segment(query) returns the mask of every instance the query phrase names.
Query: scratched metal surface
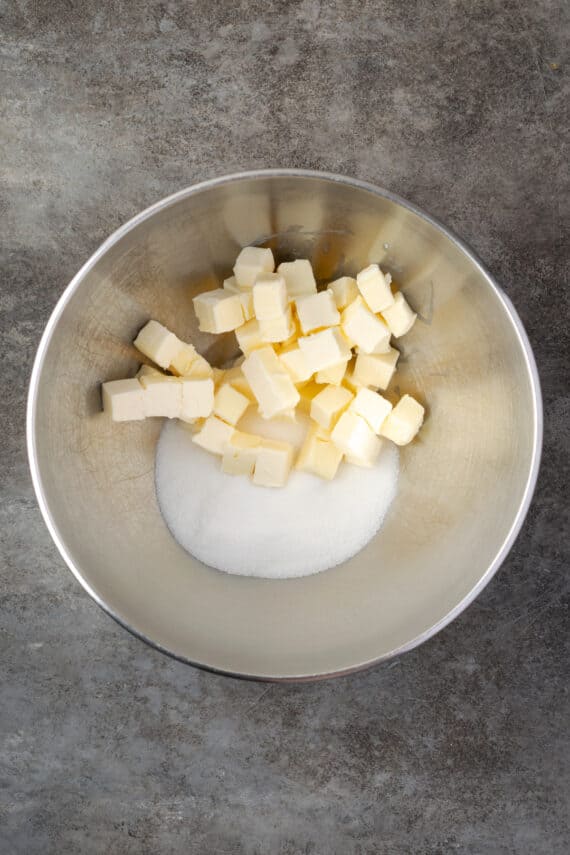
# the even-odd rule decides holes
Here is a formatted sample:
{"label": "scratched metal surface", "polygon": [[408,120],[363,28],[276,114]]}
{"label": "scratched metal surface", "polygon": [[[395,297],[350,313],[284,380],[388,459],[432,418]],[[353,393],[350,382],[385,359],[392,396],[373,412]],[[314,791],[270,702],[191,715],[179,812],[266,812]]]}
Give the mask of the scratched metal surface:
{"label": "scratched metal surface", "polygon": [[[566,177],[561,145],[567,128],[567,10],[558,2],[327,3],[305,2],[232,5],[174,2],[17,4],[4,11],[3,239],[0,331],[2,344],[2,538],[0,848],[14,853],[83,852],[365,853],[564,853],[568,850],[567,633],[568,516],[564,506],[568,475],[567,289],[564,245]],[[536,496],[523,532],[498,576],[466,613],[426,645],[389,665],[335,682],[303,686],[260,686],[203,673],[167,659],[124,632],[90,601],[64,566],[42,522],[29,481],[23,435],[26,384],[40,333],[63,287],[103,239],[138,210],[185,185],[226,171],[275,165],[317,168],[345,173],[386,186],[437,215],[474,246],[518,308],[537,357],[545,401],[545,451]]]}

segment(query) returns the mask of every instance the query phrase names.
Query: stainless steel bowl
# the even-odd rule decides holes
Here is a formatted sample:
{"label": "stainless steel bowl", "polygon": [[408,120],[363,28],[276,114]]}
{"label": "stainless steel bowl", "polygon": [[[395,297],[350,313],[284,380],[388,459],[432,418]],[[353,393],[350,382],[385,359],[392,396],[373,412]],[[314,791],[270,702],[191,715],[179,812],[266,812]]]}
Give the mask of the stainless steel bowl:
{"label": "stainless steel bowl", "polygon": [[[273,170],[229,176],[187,188],[144,211],[110,237],[75,276],[56,307],[41,340],[31,380],[28,414],[28,447],[34,486],[47,526],[65,561],[92,598],[125,627],[160,649],[190,663],[230,674],[265,679],[308,679],[341,674],[380,662],[422,643],[458,615],[488,583],[507,554],[521,526],[533,492],[540,458],[542,409],[537,372],[527,337],[509,300],[470,251],[443,226],[395,195],[356,180],[309,171]],[[228,576],[194,561],[172,538],[158,510],[154,487],[154,449],[161,426],[158,420],[113,425],[100,412],[100,383],[135,373],[140,358],[131,343],[140,326],[153,316],[194,342],[214,360],[228,357],[236,346],[232,335],[220,343],[197,331],[190,300],[195,293],[229,273],[240,246],[266,242],[280,258],[309,257],[323,281],[375,261],[390,271],[421,318],[404,342],[398,382],[401,392],[411,391],[427,404],[428,418],[417,442],[402,450],[399,491],[380,533],[362,552],[342,566],[311,577],[282,581]],[[359,514],[359,497],[354,495],[354,514]],[[319,517],[315,507],[315,533],[318,537]]]}

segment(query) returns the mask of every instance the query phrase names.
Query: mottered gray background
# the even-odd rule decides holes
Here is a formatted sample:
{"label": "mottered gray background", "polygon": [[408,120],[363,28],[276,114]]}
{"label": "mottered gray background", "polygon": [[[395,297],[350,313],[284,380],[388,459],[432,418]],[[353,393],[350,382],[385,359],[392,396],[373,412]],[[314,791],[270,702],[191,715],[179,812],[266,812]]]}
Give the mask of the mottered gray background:
{"label": "mottered gray background", "polygon": [[[0,344],[1,467],[0,640],[0,850],[7,855],[205,853],[229,855],[373,855],[500,855],[568,852],[568,505],[569,455],[567,226],[568,174],[563,150],[568,131],[568,6],[560,0],[380,0],[239,2],[6,0],[0,3],[2,83]],[[307,167],[346,173],[387,187],[441,218],[474,247],[511,297],[526,326],[537,357],[545,403],[545,449],[535,500],[515,547],[497,576],[467,612],[424,646],[380,668],[335,681],[297,687],[248,683],[203,673],[168,659],[120,629],[89,599],[63,564],[41,520],[28,473],[24,441],[25,395],[35,348],[54,304],[69,279],[109,233],[148,204],[193,182],[240,169],[272,166]]]}

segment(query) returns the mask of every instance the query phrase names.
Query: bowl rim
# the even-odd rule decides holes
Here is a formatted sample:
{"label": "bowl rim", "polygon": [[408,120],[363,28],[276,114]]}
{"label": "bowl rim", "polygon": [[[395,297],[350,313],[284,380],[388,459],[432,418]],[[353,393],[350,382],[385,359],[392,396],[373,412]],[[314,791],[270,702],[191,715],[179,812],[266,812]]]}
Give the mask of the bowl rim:
{"label": "bowl rim", "polygon": [[[521,320],[512,302],[470,246],[439,220],[397,194],[369,182],[326,171],[292,168],[267,168],[230,173],[193,184],[163,198],[135,215],[111,234],[94,252],[70,281],[54,307],[41,337],[35,357],[29,383],[26,417],[26,441],[31,477],[37,501],[46,526],[63,560],[87,593],[110,617],[136,637],[176,660],[213,673],[254,681],[291,683],[312,682],[360,672],[414,649],[435,635],[461,614],[488,584],[506,558],[522,527],[534,493],[541,459],[543,435],[543,408],[539,376],[531,345]],[[508,532],[490,565],[468,594],[437,622],[409,641],[380,656],[336,671],[296,675],[273,675],[237,672],[216,667],[187,657],[163,646],[129,624],[91,586],[71,557],[52,517],[43,488],[36,448],[36,411],[39,381],[46,353],[59,318],[85,276],[106,253],[127,233],[158,212],[184,199],[217,186],[240,181],[279,177],[308,178],[349,185],[389,200],[418,216],[443,233],[476,267],[499,299],[511,321],[523,352],[532,391],[534,441],[528,477],[520,503]]]}

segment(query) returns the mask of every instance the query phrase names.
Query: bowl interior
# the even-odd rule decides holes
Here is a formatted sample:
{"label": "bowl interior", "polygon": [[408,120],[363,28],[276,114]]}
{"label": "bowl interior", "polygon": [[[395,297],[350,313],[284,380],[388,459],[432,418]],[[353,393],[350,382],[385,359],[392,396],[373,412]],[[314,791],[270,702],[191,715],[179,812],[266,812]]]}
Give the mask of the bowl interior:
{"label": "bowl interior", "polygon": [[[538,436],[536,384],[521,330],[506,302],[471,256],[429,219],[373,189],[324,176],[300,174],[261,174],[231,178],[185,191],[137,218],[103,246],[76,278],[54,314],[40,348],[32,384],[30,412],[30,449],[40,501],[54,537],[68,562],[91,594],[129,628],[176,655],[221,671],[272,678],[317,676],[355,668],[409,647],[447,621],[492,575],[520,521],[536,463]],[[310,577],[282,582],[229,576],[200,564],[176,545],[159,513],[154,488],[154,452],[161,421],[112,424],[100,410],[100,382],[134,374],[141,360],[131,343],[141,325],[156,317],[219,364],[237,350],[233,334],[221,340],[198,332],[190,298],[228,275],[240,246],[252,243],[269,245],[279,260],[310,257],[319,279],[328,280],[376,261],[390,272],[420,316],[413,331],[397,344],[402,349],[396,393],[412,392],[427,406],[428,418],[417,442],[401,451],[399,491],[382,529],[368,547],[341,567]],[[354,514],[359,513],[359,497],[354,495]],[[319,515],[315,508],[315,533],[318,537]]]}

